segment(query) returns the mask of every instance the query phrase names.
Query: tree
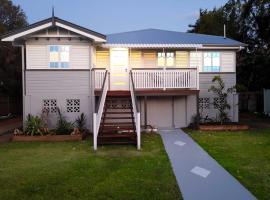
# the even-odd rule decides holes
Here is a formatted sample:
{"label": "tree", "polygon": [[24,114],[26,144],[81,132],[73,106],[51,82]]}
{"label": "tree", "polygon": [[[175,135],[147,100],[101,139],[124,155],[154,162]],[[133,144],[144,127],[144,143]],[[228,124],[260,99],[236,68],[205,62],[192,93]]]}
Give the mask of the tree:
{"label": "tree", "polygon": [[[1,42],[0,40],[0,93],[11,96],[21,97],[21,53],[19,48],[13,47],[11,43]],[[6,32],[23,27],[27,25],[27,20],[25,14],[19,6],[13,5],[12,1],[8,0],[0,0],[0,34],[6,33]]]}
{"label": "tree", "polygon": [[268,77],[270,73],[270,52],[269,48],[270,44],[270,0],[229,0],[225,5],[219,8],[215,8],[212,10],[201,10],[199,18],[194,25],[190,25],[190,29],[189,32],[218,35],[223,35],[223,25],[226,24],[226,35],[230,38],[238,40],[249,45],[247,48],[239,53],[237,57],[237,76],[238,84],[242,85],[250,91],[259,90],[263,88],[270,88],[270,80]]}
{"label": "tree", "polygon": [[218,119],[217,119],[221,124],[221,126],[224,122],[229,121],[228,112],[227,112],[231,107],[227,99],[229,94],[230,94],[234,92],[234,87],[228,88],[226,89],[224,81],[222,80],[220,76],[215,76],[212,81],[212,82],[216,84],[217,85],[213,85],[209,88],[209,92],[213,92],[217,99],[217,100],[213,102],[214,108],[216,108],[218,111]]}

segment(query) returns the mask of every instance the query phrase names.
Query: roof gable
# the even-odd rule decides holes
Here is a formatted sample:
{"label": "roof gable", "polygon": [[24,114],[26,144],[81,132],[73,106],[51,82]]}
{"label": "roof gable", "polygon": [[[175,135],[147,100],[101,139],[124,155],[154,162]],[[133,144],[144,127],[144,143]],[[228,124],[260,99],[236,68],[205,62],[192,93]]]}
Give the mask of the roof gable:
{"label": "roof gable", "polygon": [[3,35],[2,36],[2,41],[13,41],[24,36],[26,36],[37,32],[50,27],[55,26],[63,28],[83,36],[91,39],[95,41],[96,42],[106,42],[106,36],[102,34],[85,28],[72,23],[61,19],[56,17],[52,17],[47,19],[46,19],[30,25],[21,29],[13,31],[10,32]]}

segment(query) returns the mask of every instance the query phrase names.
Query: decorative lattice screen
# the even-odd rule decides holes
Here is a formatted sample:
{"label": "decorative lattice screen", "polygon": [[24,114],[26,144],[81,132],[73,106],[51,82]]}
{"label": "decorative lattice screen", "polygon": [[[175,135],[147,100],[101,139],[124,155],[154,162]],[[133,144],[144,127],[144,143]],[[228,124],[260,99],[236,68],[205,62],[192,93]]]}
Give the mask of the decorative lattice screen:
{"label": "decorative lattice screen", "polygon": [[199,98],[199,108],[202,109],[210,109],[210,98],[209,97],[205,97],[203,98]]}
{"label": "decorative lattice screen", "polygon": [[66,102],[66,108],[68,113],[76,112],[80,112],[80,99],[67,99]]}
{"label": "decorative lattice screen", "polygon": [[55,99],[43,99],[43,112],[54,113],[58,112],[57,111],[57,100]]}

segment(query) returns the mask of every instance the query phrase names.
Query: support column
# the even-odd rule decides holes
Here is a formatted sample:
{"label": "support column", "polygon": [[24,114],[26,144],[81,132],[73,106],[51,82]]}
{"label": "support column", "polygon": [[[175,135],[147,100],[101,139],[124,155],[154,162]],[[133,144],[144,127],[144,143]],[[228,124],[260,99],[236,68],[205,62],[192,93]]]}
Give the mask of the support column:
{"label": "support column", "polygon": [[176,128],[175,127],[175,98],[173,95],[172,100],[172,127]]}
{"label": "support column", "polygon": [[22,110],[23,118],[23,131],[25,128],[25,119],[26,121],[25,115],[26,117],[25,112],[25,97],[26,93],[25,82],[25,47],[23,44],[21,47],[22,66],[22,106],[23,112]]}
{"label": "support column", "polygon": [[147,127],[147,96],[144,96],[144,126],[146,130]]}

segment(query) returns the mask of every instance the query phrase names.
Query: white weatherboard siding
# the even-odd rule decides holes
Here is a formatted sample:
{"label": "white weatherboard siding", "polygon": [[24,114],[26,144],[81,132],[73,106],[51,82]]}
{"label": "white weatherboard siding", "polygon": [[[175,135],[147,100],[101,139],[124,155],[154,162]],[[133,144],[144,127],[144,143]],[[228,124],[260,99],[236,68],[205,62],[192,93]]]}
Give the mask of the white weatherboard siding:
{"label": "white weatherboard siding", "polygon": [[193,68],[199,68],[200,72],[202,69],[202,52],[191,51],[190,54],[190,67]]}
{"label": "white weatherboard siding", "polygon": [[[215,97],[212,92],[208,92],[208,89],[213,85],[212,80],[214,76],[221,76],[221,77],[224,82],[226,87],[229,88],[235,86],[236,82],[236,74],[234,73],[200,73],[199,78],[200,76],[200,97],[205,98],[205,97],[210,98],[210,102],[213,103],[213,98]],[[229,112],[229,116],[231,120],[237,122],[238,120],[238,95],[236,94],[232,94],[228,96],[228,101],[231,106],[231,108]],[[200,110],[203,116],[207,115],[211,118],[215,119],[217,116],[217,111],[210,103],[210,109],[203,109],[203,111]]]}
{"label": "white weatherboard siding", "polygon": [[221,71],[224,72],[235,72],[236,70],[236,53],[234,52],[229,51],[227,52],[222,52],[221,55]]}
{"label": "white weatherboard siding", "polygon": [[26,64],[27,69],[44,69],[48,68],[49,59],[48,48],[46,45],[26,45],[26,54],[27,66]]}
{"label": "white weatherboard siding", "polygon": [[[92,111],[90,93],[90,71],[26,71],[26,87],[25,110],[25,114],[40,115],[42,111],[42,107],[43,99],[57,99],[57,105],[62,111],[68,120],[73,122],[82,112],[86,114],[87,118],[87,124],[89,128],[91,128],[92,118]],[[80,112],[71,113],[67,112],[66,99],[80,99]],[[57,115],[55,114],[50,114],[49,119],[50,119],[49,126],[54,127],[56,123]]]}
{"label": "white weatherboard siding", "polygon": [[26,47],[26,65],[27,69],[49,69],[49,46],[52,45],[66,45],[70,46],[69,59],[69,69],[90,69],[90,47],[91,45],[85,41],[74,40],[68,41],[68,39],[62,39],[59,41],[55,39],[52,39],[48,40],[44,39],[34,40],[32,39],[27,42]]}
{"label": "white weatherboard siding", "polygon": [[88,46],[78,45],[74,45],[70,47],[70,67],[73,69],[89,69],[90,67],[90,47]]}
{"label": "white weatherboard siding", "polygon": [[26,71],[26,94],[29,95],[52,94],[51,93],[73,94],[84,95],[90,95],[90,82],[89,71]]}

